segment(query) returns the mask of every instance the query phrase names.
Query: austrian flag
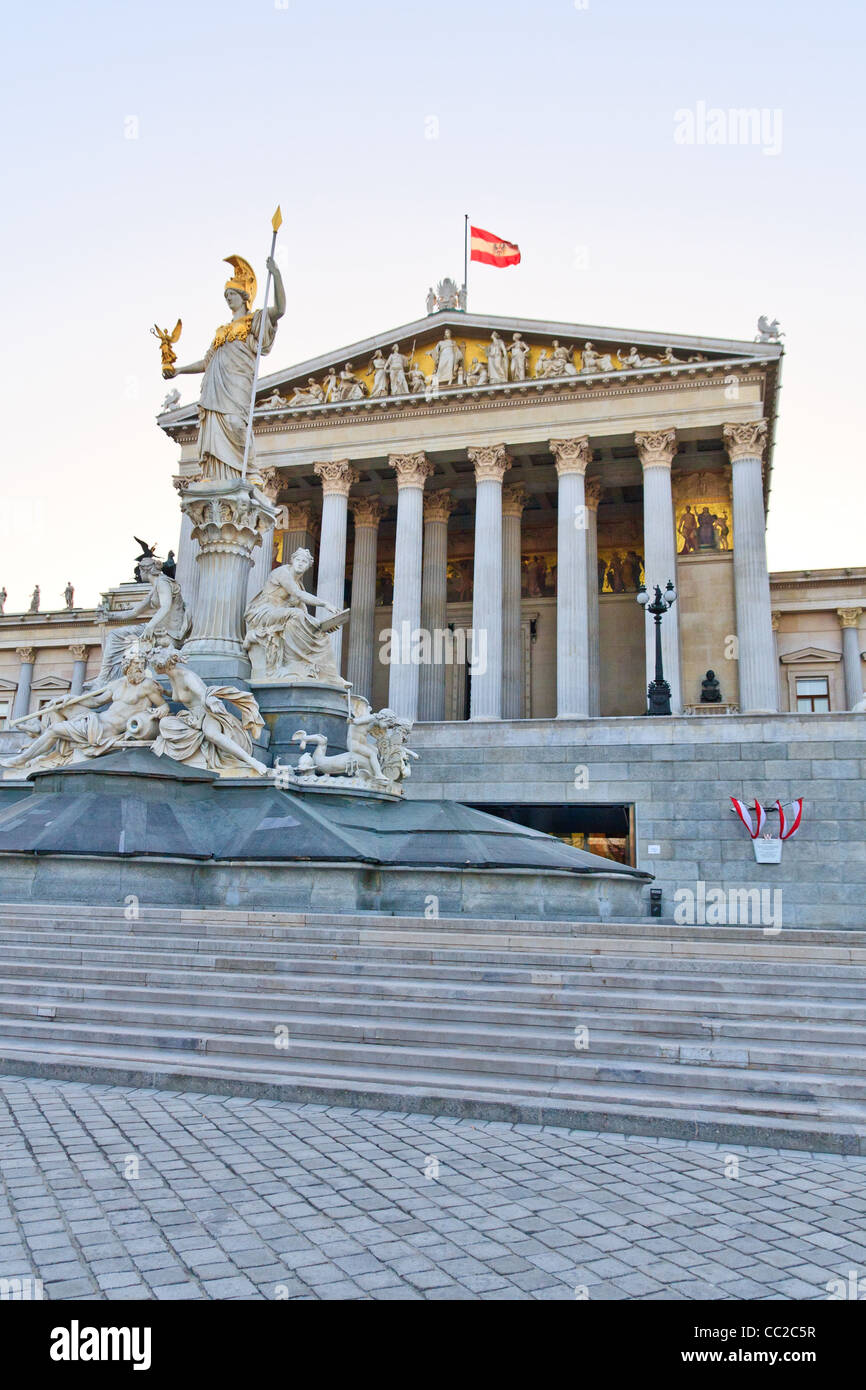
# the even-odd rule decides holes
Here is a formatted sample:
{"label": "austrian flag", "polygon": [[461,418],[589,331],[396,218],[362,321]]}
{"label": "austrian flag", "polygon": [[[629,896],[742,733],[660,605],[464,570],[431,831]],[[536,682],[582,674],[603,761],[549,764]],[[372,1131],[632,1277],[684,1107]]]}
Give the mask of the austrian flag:
{"label": "austrian flag", "polygon": [[485,230],[472,226],[470,230],[470,259],[497,267],[504,267],[518,264],[521,259],[519,247],[515,244],[504,240]]}

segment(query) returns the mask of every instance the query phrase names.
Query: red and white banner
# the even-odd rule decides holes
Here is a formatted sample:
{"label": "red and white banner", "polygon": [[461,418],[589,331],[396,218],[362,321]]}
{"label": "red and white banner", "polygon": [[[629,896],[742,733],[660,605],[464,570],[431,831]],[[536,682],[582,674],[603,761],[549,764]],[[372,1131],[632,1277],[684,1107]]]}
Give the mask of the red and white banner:
{"label": "red and white banner", "polygon": [[747,805],[735,797],[731,797],[732,804],[739,817],[748,831],[752,839],[757,839],[760,835],[766,822],[766,811],[759,801],[755,801],[756,818],[754,822],[751,813]]}
{"label": "red and white banner", "polygon": [[498,267],[504,267],[520,263],[521,255],[518,245],[502,239],[489,232],[474,226],[470,226],[470,260]]}
{"label": "red and white banner", "polygon": [[799,798],[786,805],[792,808],[793,813],[790,821],[786,818],[784,805],[778,799],[776,803],[780,820],[780,839],[784,841],[793,837],[799,828],[801,823],[803,806],[803,798]]}

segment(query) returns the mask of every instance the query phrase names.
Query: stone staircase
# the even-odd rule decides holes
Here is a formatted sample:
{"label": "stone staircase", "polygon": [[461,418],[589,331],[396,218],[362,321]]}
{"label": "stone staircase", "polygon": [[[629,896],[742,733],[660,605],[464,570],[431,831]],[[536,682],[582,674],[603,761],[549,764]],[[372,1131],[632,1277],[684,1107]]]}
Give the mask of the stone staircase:
{"label": "stone staircase", "polygon": [[122,910],[76,906],[0,905],[0,1073],[419,1111],[590,1129],[866,1154],[866,931],[786,931],[771,937],[754,928],[410,918],[144,909],[138,921],[125,921]]}

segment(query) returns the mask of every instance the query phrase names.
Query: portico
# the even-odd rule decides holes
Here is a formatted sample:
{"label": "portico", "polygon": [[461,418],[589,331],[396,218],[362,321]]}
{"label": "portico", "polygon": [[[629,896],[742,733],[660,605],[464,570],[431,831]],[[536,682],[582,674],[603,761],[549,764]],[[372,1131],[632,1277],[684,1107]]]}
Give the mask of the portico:
{"label": "portico", "polygon": [[[682,597],[663,624],[664,662],[675,714],[698,703],[705,669],[717,670],[726,704],[748,713],[777,709],[778,670],[763,539],[772,418],[780,352],[777,346],[679,338],[661,349],[634,333],[440,313],[332,355],[357,362],[414,332],[416,368],[429,389],[394,398],[374,398],[360,369],[361,397],[292,405],[291,386],[332,365],[330,355],[267,378],[255,419],[256,455],[279,510],[273,553],[284,560],[300,542],[318,554],[317,593],[352,610],[347,637],[342,639],[341,669],[357,691],[413,720],[589,719],[642,713],[655,661],[648,620],[635,601],[638,585],[675,581]],[[528,375],[503,382],[461,378],[460,354],[480,361],[485,339],[512,328],[529,344]],[[597,346],[628,338],[637,347],[585,359],[573,349],[574,374],[550,377],[544,341],[574,341],[583,335]],[[423,371],[447,327],[458,348],[453,382],[443,388]],[[194,431],[176,411],[163,425],[183,445],[179,478],[194,475]],[[737,363],[737,397],[731,400],[731,364]]]}

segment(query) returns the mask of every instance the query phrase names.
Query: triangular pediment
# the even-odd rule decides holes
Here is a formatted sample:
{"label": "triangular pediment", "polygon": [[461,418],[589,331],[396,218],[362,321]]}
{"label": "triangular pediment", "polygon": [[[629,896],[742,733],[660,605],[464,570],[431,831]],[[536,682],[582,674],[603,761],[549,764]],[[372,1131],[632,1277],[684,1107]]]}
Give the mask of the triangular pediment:
{"label": "triangular pediment", "polygon": [[783,664],[826,662],[830,661],[837,662],[841,660],[841,653],[810,646],[795,651],[782,654],[780,659]]}
{"label": "triangular pediment", "polygon": [[[257,417],[358,408],[362,403],[384,405],[409,396],[450,395],[458,391],[477,393],[523,392],[682,374],[714,374],[722,364],[774,364],[783,352],[779,345],[596,326],[475,314],[456,310],[440,310],[402,326],[344,346],[263,377],[257,391]],[[194,419],[195,405],[185,405],[161,417],[171,429]],[[404,367],[406,390],[402,390],[402,378],[387,365],[395,345]],[[446,371],[441,370],[443,350],[439,345],[449,337],[456,346]]]}

